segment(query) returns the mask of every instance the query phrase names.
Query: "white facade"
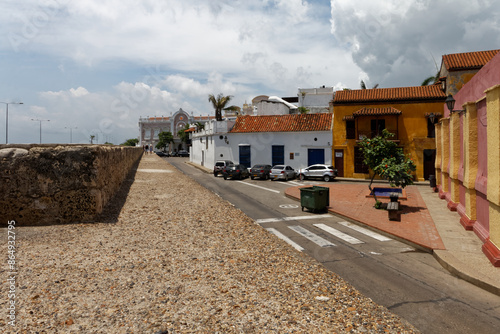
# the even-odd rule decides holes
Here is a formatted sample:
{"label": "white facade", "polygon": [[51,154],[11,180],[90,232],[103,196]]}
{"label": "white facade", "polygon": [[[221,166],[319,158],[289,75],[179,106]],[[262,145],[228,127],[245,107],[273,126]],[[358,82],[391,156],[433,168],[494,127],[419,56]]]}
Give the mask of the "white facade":
{"label": "white facade", "polygon": [[327,87],[323,86],[319,88],[313,88],[303,89],[299,88],[298,92],[299,104],[300,107],[304,107],[308,109],[310,113],[324,113],[329,112],[329,105],[333,98],[333,87]]}
{"label": "white facade", "polygon": [[[302,168],[314,163],[332,164],[332,151],[331,147],[332,131],[275,132],[264,132],[236,133],[224,132],[224,129],[230,130],[235,121],[224,126],[224,122],[218,122],[214,121],[206,124],[204,131],[199,131],[192,134],[192,145],[190,155],[191,162],[212,169],[216,160],[230,160],[237,163],[249,164],[247,168],[257,164],[276,164],[275,162],[283,157],[283,163],[289,165],[295,169]],[[242,152],[249,152],[249,160],[241,161]],[[311,161],[311,155],[316,158],[323,155],[323,161]],[[272,158],[274,149],[275,159]]]}

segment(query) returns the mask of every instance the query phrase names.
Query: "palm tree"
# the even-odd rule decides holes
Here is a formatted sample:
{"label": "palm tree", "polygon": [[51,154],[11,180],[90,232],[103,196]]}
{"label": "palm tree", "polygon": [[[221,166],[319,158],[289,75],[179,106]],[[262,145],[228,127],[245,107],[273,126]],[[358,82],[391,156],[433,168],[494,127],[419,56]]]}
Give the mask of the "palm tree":
{"label": "palm tree", "polygon": [[205,124],[201,122],[196,122],[195,125],[198,131],[199,130],[203,130],[205,126]]}
{"label": "palm tree", "polygon": [[431,76],[425,79],[421,84],[421,86],[425,86],[430,85],[436,83],[439,79],[440,71],[438,71],[435,76]]}
{"label": "palm tree", "polygon": [[[367,89],[365,82],[362,79],[360,83],[360,88],[364,90]],[[378,88],[379,84],[378,83],[374,85],[372,89],[374,89]]]}
{"label": "palm tree", "polygon": [[216,98],[213,94],[209,94],[208,99],[209,102],[211,102],[215,110],[215,113],[216,121],[222,121],[222,111],[232,98],[232,96],[228,95],[229,96],[225,96],[221,93],[219,93]]}

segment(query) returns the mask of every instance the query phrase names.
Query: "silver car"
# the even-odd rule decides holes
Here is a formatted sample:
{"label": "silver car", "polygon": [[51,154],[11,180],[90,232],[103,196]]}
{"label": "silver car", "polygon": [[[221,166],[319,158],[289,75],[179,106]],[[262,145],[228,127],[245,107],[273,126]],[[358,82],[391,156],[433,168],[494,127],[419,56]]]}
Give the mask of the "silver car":
{"label": "silver car", "polygon": [[276,165],[274,166],[273,166],[269,175],[270,175],[271,182],[272,181],[281,179],[287,181],[288,179],[292,179],[295,178],[296,172],[295,174],[295,170],[291,167],[287,165]]}
{"label": "silver car", "polygon": [[318,178],[322,179],[326,182],[333,180],[337,175],[337,170],[332,167],[334,166],[321,164],[316,164],[310,166],[306,168],[300,169],[298,173],[300,180],[304,180],[310,178]]}

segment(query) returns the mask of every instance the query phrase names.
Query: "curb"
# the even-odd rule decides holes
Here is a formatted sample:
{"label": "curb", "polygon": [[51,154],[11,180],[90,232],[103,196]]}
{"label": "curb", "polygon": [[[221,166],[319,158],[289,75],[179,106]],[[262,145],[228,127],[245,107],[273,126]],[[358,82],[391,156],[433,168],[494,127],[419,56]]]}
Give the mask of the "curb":
{"label": "curb", "polygon": [[437,260],[440,265],[453,275],[470,283],[493,294],[500,296],[500,288],[494,283],[488,281],[488,280],[478,278],[475,274],[471,273],[469,269],[460,261],[452,254],[446,250],[434,250],[433,257]]}

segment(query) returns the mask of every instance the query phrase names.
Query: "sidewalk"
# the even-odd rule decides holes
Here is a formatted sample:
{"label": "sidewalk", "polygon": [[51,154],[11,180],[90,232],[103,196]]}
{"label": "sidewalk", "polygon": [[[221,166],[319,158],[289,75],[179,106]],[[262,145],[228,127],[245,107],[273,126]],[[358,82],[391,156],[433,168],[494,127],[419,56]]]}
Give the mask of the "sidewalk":
{"label": "sidewalk", "polygon": [[[407,195],[407,200],[401,200],[401,221],[389,221],[387,210],[374,210],[374,199],[365,197],[369,194],[368,184],[364,182],[348,182],[321,183],[321,186],[330,187],[330,201],[329,212],[344,217],[349,220],[390,235],[401,241],[428,252],[432,253],[439,263],[453,274],[492,293],[500,295],[500,269],[493,266],[481,251],[482,244],[478,237],[471,231],[466,231],[459,222],[460,217],[456,212],[452,212],[447,209],[446,202],[439,198],[428,185],[415,185],[405,188]],[[300,187],[292,187],[285,190],[285,196],[300,200]],[[382,203],[387,203],[389,199],[381,199]]]}

